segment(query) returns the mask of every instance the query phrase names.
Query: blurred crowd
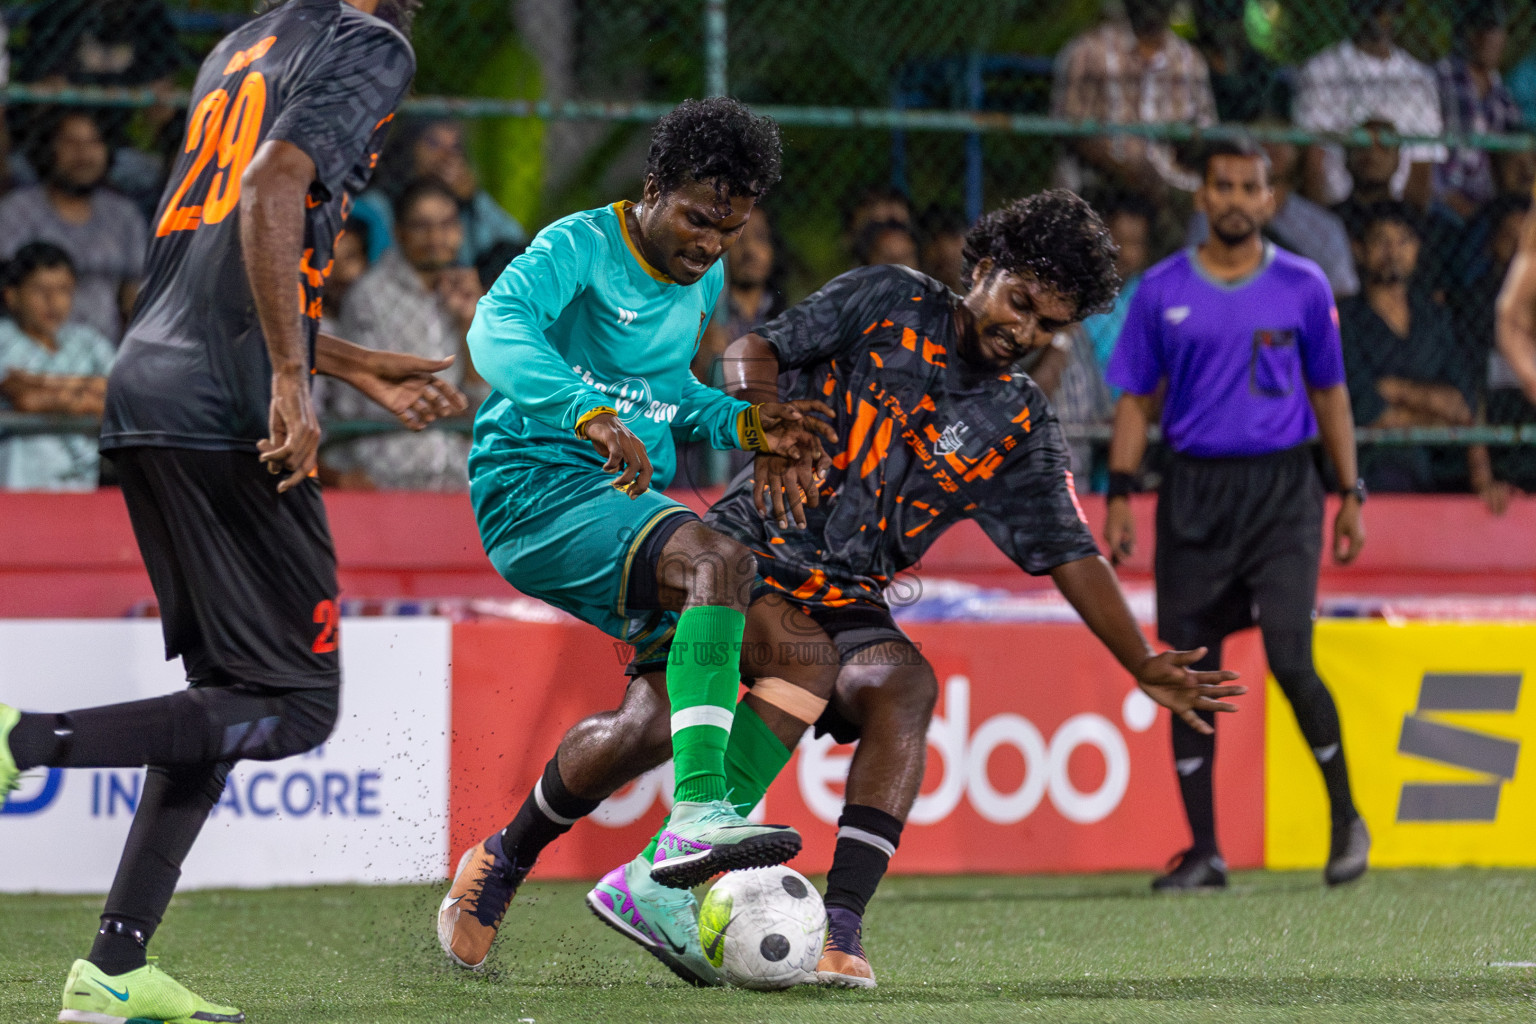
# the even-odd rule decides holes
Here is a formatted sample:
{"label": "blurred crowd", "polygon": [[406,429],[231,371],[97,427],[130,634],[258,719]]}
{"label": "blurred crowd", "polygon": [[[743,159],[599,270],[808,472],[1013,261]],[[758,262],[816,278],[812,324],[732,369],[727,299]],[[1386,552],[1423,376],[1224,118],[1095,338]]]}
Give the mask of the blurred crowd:
{"label": "blurred crowd", "polygon": [[[1510,11],[1501,0],[1466,0],[1455,7],[1452,49],[1431,66],[1400,47],[1402,0],[1359,0],[1353,32],[1296,67],[1278,67],[1250,44],[1240,0],[1196,0],[1193,39],[1172,31],[1172,0],[1123,0],[1113,15],[1069,42],[1056,57],[1051,114],[1068,122],[1216,124],[1358,133],[1350,146],[1266,143],[1276,198],[1267,238],[1320,264],[1336,295],[1357,424],[1396,427],[1536,423],[1536,415],[1493,345],[1494,301],[1530,204],[1536,154],[1395,140],[1408,137],[1518,132],[1536,121],[1536,57],[1505,54]],[[0,274],[6,317],[0,320],[0,409],[96,416],[114,349],[133,306],[167,166],[186,126],[171,104],[136,109],[17,103],[0,120]],[[474,400],[486,394],[463,345],[476,302],[531,235],[481,184],[467,152],[465,124],[447,119],[401,119],[371,187],[354,202],[327,281],[322,329],[369,346],[459,357],[452,373]],[[1124,288],[1115,308],[1063,333],[1027,366],[1070,427],[1107,426],[1115,398],[1103,376],[1129,302],[1146,267],[1179,248],[1200,243],[1208,227],[1192,203],[1194,154],[1172,144],[1119,133],[1062,143],[1053,179],[1093,201],[1118,243]],[[192,67],[161,0],[58,0],[30,8],[22,45],[0,52],[0,84],[131,86],[166,92]],[[333,428],[321,473],[332,487],[464,490],[467,431],[395,432],[361,396],[338,384],[319,392],[320,411]],[[840,239],[847,265],[906,264],[963,291],[965,216],[883,184],[849,194]],[[1375,491],[1476,492],[1499,511],[1514,492],[1536,490],[1536,458],[1516,447],[1448,446],[1362,448],[1363,476]],[[790,277],[805,278],[779,230],[771,195],[727,258],[727,285],[694,365],[699,378],[717,386],[723,346],[786,307]],[[106,472],[85,434],[0,435],[0,487],[87,490]],[[678,483],[717,484],[742,462],[726,453],[686,451]],[[1105,480],[1103,446],[1082,439],[1072,445],[1077,478],[1097,488]]]}

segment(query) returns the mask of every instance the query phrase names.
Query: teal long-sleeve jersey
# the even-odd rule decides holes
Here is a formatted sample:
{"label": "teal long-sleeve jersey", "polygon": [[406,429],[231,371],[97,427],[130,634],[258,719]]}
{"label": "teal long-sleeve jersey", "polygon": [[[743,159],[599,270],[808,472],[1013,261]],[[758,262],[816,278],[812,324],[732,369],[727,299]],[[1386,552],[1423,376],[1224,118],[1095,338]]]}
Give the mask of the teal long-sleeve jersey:
{"label": "teal long-sleeve jersey", "polygon": [[567,216],[547,226],[507,268],[479,303],[467,338],[476,369],[495,390],[477,413],[471,465],[500,461],[498,454],[539,449],[567,464],[574,457],[600,468],[604,461],[575,430],[595,409],[610,408],[645,445],[654,470],[652,487],[666,487],[676,472],[676,456],[672,430],[722,449],[741,447],[737,424],[747,404],[698,382],[689,367],[723,286],[724,266],[717,262],[695,285],[680,285],[649,265],[628,233],[623,202]]}

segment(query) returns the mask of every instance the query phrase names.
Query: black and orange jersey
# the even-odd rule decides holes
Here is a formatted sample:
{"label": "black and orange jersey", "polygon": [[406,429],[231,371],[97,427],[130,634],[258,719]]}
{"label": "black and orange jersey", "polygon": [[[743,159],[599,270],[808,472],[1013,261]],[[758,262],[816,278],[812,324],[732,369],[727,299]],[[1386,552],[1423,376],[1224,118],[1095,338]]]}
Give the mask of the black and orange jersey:
{"label": "black and orange jersey", "polygon": [[246,273],[239,223],[242,176],[262,143],[279,139],[299,147],[314,161],[315,175],[307,194],[302,258],[296,282],[312,353],[323,287],[350,202],[369,181],[390,118],[415,73],[414,55],[407,40],[393,27],[339,0],[291,0],[226,36],[202,64],[192,95],[185,138],[152,226],[145,281],[110,378],[101,438],[103,448],[143,445],[209,449],[251,449],[268,431],[271,367]]}
{"label": "black and orange jersey", "polygon": [[914,564],[937,537],[959,520],[974,519],[998,547],[1025,571],[1035,575],[1098,552],[1074,493],[1064,437],[1041,391],[1026,374],[972,369],[957,356],[956,297],[939,282],[899,266],[874,266],[848,272],[756,331],[778,351],[782,385],[785,399],[820,398],[835,408],[839,440],[818,508],[806,508],[807,530],[781,529],[755,512],[748,467],[707,515],[711,525],[751,546],[762,561],[784,566],[783,578],[800,582],[794,596],[835,606],[860,598],[879,600],[894,574]]}

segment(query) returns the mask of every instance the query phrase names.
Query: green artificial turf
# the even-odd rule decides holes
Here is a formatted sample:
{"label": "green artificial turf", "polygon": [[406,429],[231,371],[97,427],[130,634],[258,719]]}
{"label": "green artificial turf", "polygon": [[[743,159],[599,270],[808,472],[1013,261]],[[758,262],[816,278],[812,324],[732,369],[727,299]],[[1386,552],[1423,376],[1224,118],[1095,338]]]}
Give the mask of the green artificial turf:
{"label": "green artificial turf", "polygon": [[[1098,1021],[1305,1022],[1536,1021],[1536,967],[1500,965],[1536,961],[1536,871],[1375,871],[1354,886],[1327,892],[1315,873],[1239,873],[1226,894],[1154,897],[1144,876],[891,878],[867,916],[866,942],[881,986],[871,993],[801,988],[770,994],[688,988],[588,914],[581,899],[585,885],[529,883],[514,905],[486,971],[475,975],[448,967],[432,934],[439,887],[353,887],[188,893],[178,897],[154,946],[161,967],[210,999],[240,1005],[252,1024],[500,1022],[735,1022]],[[0,1022],[52,1021],[68,964],[89,946],[100,898],[72,896],[0,896]]]}

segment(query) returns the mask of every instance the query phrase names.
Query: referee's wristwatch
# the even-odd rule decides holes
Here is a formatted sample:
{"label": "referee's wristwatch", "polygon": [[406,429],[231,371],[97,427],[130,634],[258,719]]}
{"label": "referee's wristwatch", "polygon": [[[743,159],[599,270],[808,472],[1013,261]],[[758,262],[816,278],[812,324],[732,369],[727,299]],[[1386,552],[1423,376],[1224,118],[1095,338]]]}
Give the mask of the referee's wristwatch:
{"label": "referee's wristwatch", "polygon": [[1363,479],[1357,478],[1352,487],[1341,488],[1338,493],[1341,498],[1355,497],[1359,503],[1364,504],[1368,496],[1368,491],[1365,483]]}

